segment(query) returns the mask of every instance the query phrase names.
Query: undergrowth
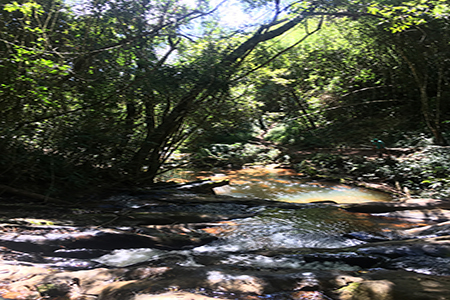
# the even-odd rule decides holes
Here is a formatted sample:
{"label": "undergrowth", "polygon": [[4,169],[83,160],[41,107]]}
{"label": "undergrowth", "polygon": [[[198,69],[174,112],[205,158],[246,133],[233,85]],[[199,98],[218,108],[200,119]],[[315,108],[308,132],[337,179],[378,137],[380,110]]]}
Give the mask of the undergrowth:
{"label": "undergrowth", "polygon": [[311,156],[300,163],[295,165],[297,171],[311,177],[319,177],[333,179],[346,178],[350,178],[362,181],[373,181],[384,182],[405,187],[414,195],[420,197],[450,198],[450,147],[428,146],[422,150],[400,159],[388,156],[384,158],[371,159],[361,156],[345,156],[333,154],[318,153]]}

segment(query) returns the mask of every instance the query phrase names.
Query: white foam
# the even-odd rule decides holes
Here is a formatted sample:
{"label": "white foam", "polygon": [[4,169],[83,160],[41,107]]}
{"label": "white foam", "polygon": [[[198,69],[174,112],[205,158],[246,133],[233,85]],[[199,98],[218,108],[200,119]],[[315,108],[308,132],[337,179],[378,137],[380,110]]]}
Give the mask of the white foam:
{"label": "white foam", "polygon": [[158,257],[165,252],[159,250],[146,248],[141,248],[137,249],[121,249],[115,250],[111,253],[92,260],[112,267],[124,267],[147,261]]}

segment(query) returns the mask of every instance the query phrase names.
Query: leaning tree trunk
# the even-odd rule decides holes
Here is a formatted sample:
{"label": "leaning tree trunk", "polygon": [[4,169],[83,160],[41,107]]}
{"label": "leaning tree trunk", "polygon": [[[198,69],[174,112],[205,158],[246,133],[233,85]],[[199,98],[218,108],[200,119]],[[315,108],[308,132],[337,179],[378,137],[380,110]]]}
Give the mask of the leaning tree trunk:
{"label": "leaning tree trunk", "polygon": [[312,117],[311,118],[311,114],[308,113],[306,108],[304,107],[308,105],[309,104],[305,102],[307,101],[302,101],[293,88],[290,88],[290,91],[298,107],[299,107],[303,114],[303,118],[310,124],[310,129],[317,129],[317,127]]}
{"label": "leaning tree trunk", "polygon": [[[211,70],[216,70],[216,75],[209,78],[207,86],[202,82],[193,87],[166,116],[158,126],[151,130],[147,130],[146,136],[129,163],[128,172],[135,180],[144,175],[146,181],[153,181],[158,174],[163,163],[162,157],[166,147],[170,144],[175,144],[171,139],[182,125],[186,118],[192,111],[205,104],[205,100],[213,96],[220,91],[215,87],[217,82],[226,82],[235,73],[239,65],[245,58],[248,54],[252,52],[257,45],[263,42],[277,37],[293,28],[306,18],[306,16],[299,16],[294,19],[275,29],[270,30],[275,24],[263,26],[251,37],[225,56],[223,60],[216,65],[211,67]],[[145,174],[143,168],[145,164],[146,167]],[[224,84],[218,84],[219,87]]]}

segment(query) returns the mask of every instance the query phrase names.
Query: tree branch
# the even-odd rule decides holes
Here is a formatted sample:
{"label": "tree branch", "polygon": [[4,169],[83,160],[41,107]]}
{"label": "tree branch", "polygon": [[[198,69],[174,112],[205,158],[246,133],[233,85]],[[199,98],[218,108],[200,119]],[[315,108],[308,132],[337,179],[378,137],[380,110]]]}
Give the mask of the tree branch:
{"label": "tree branch", "polygon": [[321,29],[323,23],[323,19],[322,17],[316,29],[310,32],[307,32],[307,34],[295,43],[281,51],[276,54],[266,61],[260,65],[252,69],[244,74],[233,80],[234,81],[238,81],[243,78],[244,78],[255,71],[265,66],[269,63],[276,59],[278,57],[297,46],[305,40],[310,36],[317,32]]}

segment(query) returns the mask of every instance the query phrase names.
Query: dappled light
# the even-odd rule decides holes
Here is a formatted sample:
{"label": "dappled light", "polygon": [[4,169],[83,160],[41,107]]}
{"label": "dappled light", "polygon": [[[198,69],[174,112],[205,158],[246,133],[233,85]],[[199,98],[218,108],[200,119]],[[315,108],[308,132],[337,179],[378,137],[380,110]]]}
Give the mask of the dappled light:
{"label": "dappled light", "polygon": [[255,197],[295,203],[305,203],[328,200],[338,203],[350,203],[380,201],[388,201],[393,198],[385,193],[367,189],[354,187],[347,185],[324,181],[312,181],[303,177],[292,169],[258,166],[260,167],[251,167],[240,170],[221,170],[216,173],[198,174],[194,172],[173,174],[174,181],[179,176],[189,179],[218,180],[230,180],[230,185],[213,189],[218,195],[231,195],[243,197]]}
{"label": "dappled light", "polygon": [[285,0],[81,0],[5,0],[0,8],[0,300],[6,300],[352,300],[450,300],[450,104],[450,2],[442,0],[307,1]]}

